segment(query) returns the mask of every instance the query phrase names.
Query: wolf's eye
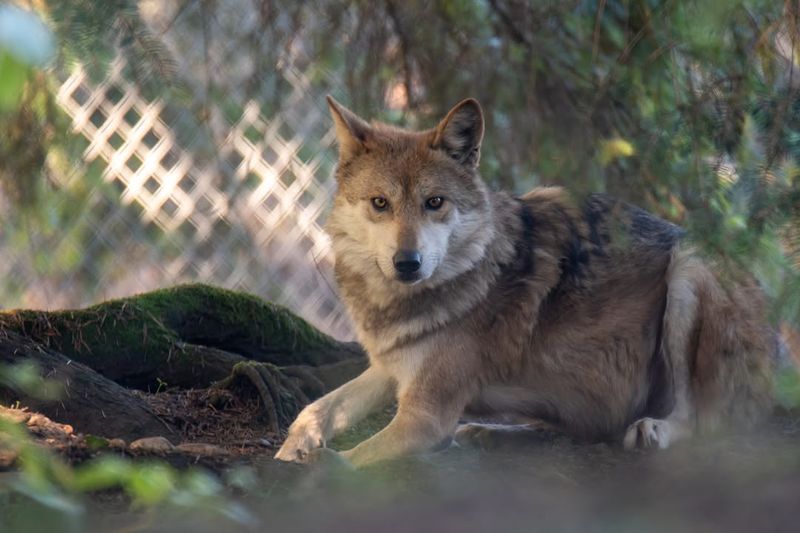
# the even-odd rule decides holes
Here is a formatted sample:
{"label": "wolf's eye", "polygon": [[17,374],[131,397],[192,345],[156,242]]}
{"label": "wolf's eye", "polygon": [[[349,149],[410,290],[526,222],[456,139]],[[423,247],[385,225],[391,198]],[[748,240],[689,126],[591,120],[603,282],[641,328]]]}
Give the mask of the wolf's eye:
{"label": "wolf's eye", "polygon": [[432,210],[438,210],[442,205],[444,201],[443,197],[437,196],[433,196],[435,197],[428,198],[425,203],[426,208]]}
{"label": "wolf's eye", "polygon": [[383,197],[372,197],[371,200],[372,205],[377,211],[382,211],[386,209],[388,205],[388,201]]}

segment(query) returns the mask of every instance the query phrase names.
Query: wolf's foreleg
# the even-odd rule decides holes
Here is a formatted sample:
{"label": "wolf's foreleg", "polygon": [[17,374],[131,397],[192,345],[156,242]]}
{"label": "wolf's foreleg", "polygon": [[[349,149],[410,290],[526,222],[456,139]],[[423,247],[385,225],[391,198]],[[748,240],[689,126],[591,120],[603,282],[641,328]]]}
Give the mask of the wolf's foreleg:
{"label": "wolf's foreleg", "polygon": [[286,441],[276,455],[276,459],[287,461],[304,461],[311,450],[325,446],[326,441],[359,421],[372,412],[389,404],[394,397],[395,384],[392,378],[375,367],[370,367],[359,376],[304,408],[290,427]]}
{"label": "wolf's foreleg", "polygon": [[432,380],[422,387],[413,387],[400,397],[396,416],[385,428],[370,438],[350,450],[342,452],[343,456],[348,459],[357,467],[372,463],[407,455],[429,451],[441,444],[451,437],[470,396],[470,389],[466,385],[459,388],[457,384],[438,381]]}
{"label": "wolf's foreleg", "polygon": [[457,416],[452,420],[440,420],[430,413],[406,407],[400,407],[394,419],[382,430],[370,438],[350,450],[342,452],[343,456],[349,460],[357,467],[385,460],[427,451],[432,449],[449,437],[457,421]]}

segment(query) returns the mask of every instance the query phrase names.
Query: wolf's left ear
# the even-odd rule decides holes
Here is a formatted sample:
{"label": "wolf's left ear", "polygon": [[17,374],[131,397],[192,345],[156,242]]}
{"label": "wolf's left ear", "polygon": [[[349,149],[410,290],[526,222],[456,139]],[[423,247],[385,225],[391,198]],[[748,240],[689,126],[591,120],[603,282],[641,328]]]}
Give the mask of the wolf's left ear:
{"label": "wolf's left ear", "polygon": [[372,130],[370,125],[351,111],[342,105],[329,95],[326,98],[335,124],[336,134],[339,146],[340,161],[345,161],[357,155],[367,149],[365,145]]}
{"label": "wolf's left ear", "polygon": [[484,131],[484,121],[481,107],[477,100],[471,98],[462,101],[450,110],[446,117],[438,125],[434,131],[433,148],[445,150],[452,158],[464,165],[471,167],[477,167],[480,157],[480,148]]}

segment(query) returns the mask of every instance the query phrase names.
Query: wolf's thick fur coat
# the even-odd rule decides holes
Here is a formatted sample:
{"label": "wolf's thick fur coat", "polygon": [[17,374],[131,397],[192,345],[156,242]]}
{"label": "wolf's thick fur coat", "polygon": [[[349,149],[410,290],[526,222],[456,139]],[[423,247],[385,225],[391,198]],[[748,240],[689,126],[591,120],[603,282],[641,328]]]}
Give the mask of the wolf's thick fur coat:
{"label": "wolf's thick fur coat", "polygon": [[[418,133],[366,122],[330,98],[341,153],[337,173],[338,190],[328,226],[336,255],[336,279],[371,366],[358,378],[309,405],[297,418],[276,458],[305,461],[330,438],[378,408],[397,400],[399,410],[387,428],[342,455],[358,465],[430,449],[451,438],[463,416],[535,418],[551,422],[570,434],[589,439],[620,439],[626,447],[667,446],[671,441],[730,422],[752,424],[771,406],[770,355],[775,346],[760,289],[748,279],[721,282],[709,267],[680,245],[681,229],[644,211],[601,194],[576,203],[562,188],[538,188],[521,197],[488,190],[477,170],[483,131],[483,111],[474,99],[459,103],[436,128]],[[420,252],[417,279],[400,279],[392,258],[400,249]],[[470,426],[459,430],[459,436],[469,436]]]}

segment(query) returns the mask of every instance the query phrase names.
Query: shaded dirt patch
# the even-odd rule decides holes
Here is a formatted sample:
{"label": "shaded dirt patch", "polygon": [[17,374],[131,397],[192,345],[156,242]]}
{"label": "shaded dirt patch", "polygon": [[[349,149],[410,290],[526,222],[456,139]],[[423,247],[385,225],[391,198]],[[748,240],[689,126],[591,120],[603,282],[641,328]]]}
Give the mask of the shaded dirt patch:
{"label": "shaded dirt patch", "polygon": [[281,436],[267,431],[261,404],[254,395],[236,394],[227,389],[212,389],[169,390],[154,394],[134,392],[148,404],[159,417],[167,421],[179,430],[182,442],[214,444],[234,456],[270,453],[281,440]]}

